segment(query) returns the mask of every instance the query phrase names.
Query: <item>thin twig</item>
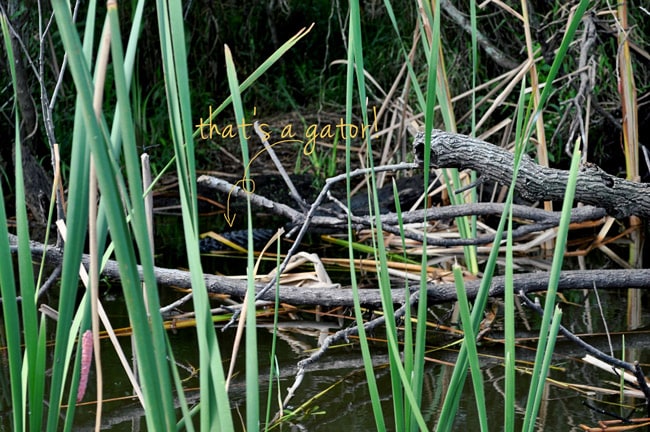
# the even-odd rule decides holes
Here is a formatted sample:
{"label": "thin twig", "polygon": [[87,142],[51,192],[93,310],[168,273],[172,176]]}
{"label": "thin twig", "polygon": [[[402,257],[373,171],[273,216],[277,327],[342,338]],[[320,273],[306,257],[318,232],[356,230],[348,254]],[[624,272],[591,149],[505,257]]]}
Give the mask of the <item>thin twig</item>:
{"label": "thin twig", "polygon": [[[56,282],[57,282],[61,274],[62,268],[62,264],[58,264],[54,269],[47,279],[38,290],[38,298],[40,298],[49,288],[51,286]],[[16,299],[20,302],[20,297]]]}
{"label": "thin twig", "polygon": [[[297,365],[298,369],[294,383],[287,391],[287,395],[283,402],[283,407],[286,407],[288,403],[294,395],[296,390],[302,382],[305,372],[306,367],[318,361],[327,351],[332,344],[341,340],[349,341],[347,337],[358,334],[358,327],[355,325],[350,327],[340,330],[324,339],[320,347],[307,358],[299,361]],[[410,295],[409,301],[396,310],[391,318],[398,319],[404,315],[407,307],[411,308],[418,300],[420,293],[416,292]],[[382,315],[364,324],[364,330],[369,331],[384,324],[386,320],[386,316]]]}
{"label": "thin twig", "polygon": [[191,293],[187,294],[181,298],[166,306],[160,308],[160,312],[163,316],[164,315],[168,313],[172,310],[181,306],[191,300],[193,296],[193,293],[189,292]]}
{"label": "thin twig", "polygon": [[255,120],[254,124],[254,128],[257,134],[280,174],[288,188],[291,196],[303,211],[307,211],[307,205],[295,187],[284,167],[266,138],[266,134],[260,129],[259,122]]}
{"label": "thin twig", "polygon": [[[609,364],[614,367],[622,369],[636,374],[637,372],[635,365],[618,359],[603,352],[591,345],[587,343],[560,324],[559,330],[566,338],[575,343],[585,350],[587,352],[600,360]],[[539,314],[543,316],[544,310],[540,305],[529,299],[524,291],[520,291],[519,294],[520,298],[526,303],[526,305]],[[650,399],[647,394],[648,399]]]}
{"label": "thin twig", "polygon": [[[649,417],[650,415],[650,388],[638,361],[635,361],[633,364],[625,362],[607,354],[587,343],[560,324],[559,331],[568,339],[578,345],[591,355],[615,368],[619,368],[625,370],[634,374],[639,388],[646,398],[645,402]],[[538,304],[529,299],[523,291],[519,291],[519,295],[529,307],[542,316],[544,313],[543,308]]]}

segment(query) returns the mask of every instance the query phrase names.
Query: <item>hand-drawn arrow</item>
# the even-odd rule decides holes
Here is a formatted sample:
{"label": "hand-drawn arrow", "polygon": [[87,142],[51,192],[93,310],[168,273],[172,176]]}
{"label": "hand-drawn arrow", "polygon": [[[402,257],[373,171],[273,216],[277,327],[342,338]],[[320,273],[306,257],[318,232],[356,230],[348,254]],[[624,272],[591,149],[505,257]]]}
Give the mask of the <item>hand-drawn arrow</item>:
{"label": "hand-drawn arrow", "polygon": [[[243,177],[236,182],[229,191],[227,201],[226,208],[226,212],[224,216],[228,225],[232,228],[236,215],[234,212],[231,218],[230,215],[230,198],[236,187],[240,187],[244,192],[249,194],[254,192],[255,188],[255,181],[249,178],[247,178],[246,173],[248,172],[248,168],[247,168]],[[247,188],[246,182],[250,183],[250,188]],[[237,186],[240,184],[241,182],[241,186]]]}
{"label": "hand-drawn arrow", "polygon": [[231,219],[230,216],[230,197],[232,193],[234,190],[234,185],[229,192],[227,200],[226,211],[224,215],[226,222],[231,229],[233,225],[236,215],[237,214],[233,214]]}

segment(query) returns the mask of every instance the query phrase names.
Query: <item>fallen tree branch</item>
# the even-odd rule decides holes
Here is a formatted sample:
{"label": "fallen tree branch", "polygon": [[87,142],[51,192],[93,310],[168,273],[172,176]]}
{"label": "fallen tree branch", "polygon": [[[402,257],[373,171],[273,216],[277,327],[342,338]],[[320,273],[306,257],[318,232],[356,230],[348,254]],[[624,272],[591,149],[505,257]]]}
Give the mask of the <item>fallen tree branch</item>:
{"label": "fallen tree branch", "polygon": [[[422,222],[426,214],[427,221],[446,219],[462,216],[480,215],[484,216],[491,215],[501,215],[505,210],[505,203],[484,203],[480,202],[429,208],[425,210],[419,210],[403,213],[402,219],[403,223]],[[512,230],[512,236],[514,240],[535,232],[539,232],[559,226],[561,212],[551,212],[537,208],[516,204],[512,206],[513,218],[530,220],[535,223],[529,224],[524,223]],[[427,236],[427,246],[443,246],[448,247],[470,245],[482,245],[492,243],[496,236],[491,233],[471,238],[442,238],[435,236]],[[584,206],[572,209],[570,223],[577,223],[598,220],[606,216],[605,209],[591,206]],[[401,236],[402,232],[399,227],[397,215],[392,214],[382,215],[382,230]],[[416,241],[423,242],[425,235],[410,231],[404,231],[404,237]]]}
{"label": "fallen tree branch", "polygon": [[[513,176],[514,156],[509,151],[481,140],[458,134],[434,130],[430,142],[430,163],[432,168],[448,168],[471,169],[492,180],[505,185],[510,185]],[[633,215],[646,217],[650,216],[650,184],[633,182],[610,175],[594,164],[588,163],[581,166],[577,181],[575,196],[576,201],[604,208],[612,217],[621,218]],[[521,161],[516,183],[516,190],[523,198],[531,201],[562,200],[564,197],[569,171],[543,167],[537,164],[525,154]],[[423,133],[419,133],[414,140],[415,156],[421,164],[424,158],[425,138]]]}
{"label": "fallen tree branch", "polygon": [[[233,198],[237,197],[242,198],[248,196],[253,205],[289,219],[292,228],[305,223],[305,214],[284,204],[273,201],[255,193],[246,191],[240,187],[218,178],[204,175],[197,180],[202,186],[224,193],[230,193]],[[426,219],[430,221],[474,215],[481,216],[502,214],[505,208],[503,203],[473,203],[439,207],[403,212],[401,218],[403,223],[419,223]],[[533,207],[515,204],[512,208],[514,218],[532,220],[534,224],[524,224],[513,230],[513,239],[517,239],[534,232],[541,231],[558,226],[561,212],[552,212]],[[347,232],[347,218],[343,213],[340,217],[332,216],[315,215],[310,218],[310,231],[324,233]],[[487,234],[476,238],[462,239],[427,236],[427,245],[449,247],[453,246],[489,244],[494,241],[494,234]],[[585,206],[572,209],[571,223],[575,223],[600,219],[606,216],[606,211],[599,207]],[[393,212],[380,215],[383,230],[400,235],[399,216]],[[353,229],[358,230],[370,228],[377,225],[370,216],[353,216]],[[424,235],[411,231],[404,231],[404,238],[422,242]]]}
{"label": "fallen tree branch", "polygon": [[[632,270],[608,270],[564,271],[560,277],[559,290],[582,289],[593,289],[594,285],[601,289],[650,288],[650,269],[636,269]],[[290,286],[282,285],[279,290],[280,302],[296,305],[353,306],[353,290],[348,288],[328,289]],[[237,298],[243,298],[247,289],[247,281],[220,276],[205,274],[205,280],[208,292],[228,295]],[[191,289],[190,273],[186,271],[156,267],[154,271],[159,287],[176,287],[186,289]],[[547,290],[549,276],[547,271],[514,275],[514,285],[518,291],[522,291],[526,293]],[[427,290],[429,304],[450,302],[456,300],[456,292],[454,284],[450,283],[433,284],[429,283]],[[63,260],[63,251],[55,247],[45,247],[41,243],[31,242],[31,248],[33,256],[40,256],[45,253],[49,264],[56,265]],[[361,289],[358,293],[362,306],[377,308],[381,306],[381,297],[378,289]],[[113,280],[121,279],[117,261],[109,260],[106,265],[102,274],[106,278]],[[490,296],[502,296],[505,289],[505,279],[501,276],[495,276],[492,281]],[[477,294],[481,281],[475,280],[465,282],[468,298],[473,299]],[[404,290],[392,290],[392,303],[401,305],[405,303]],[[257,299],[274,301],[274,291],[268,291]],[[14,250],[18,239],[11,234],[9,240]],[[420,289],[414,283],[410,288],[411,294]],[[266,284],[255,284],[259,294]],[[89,258],[84,254],[81,261],[87,266]]]}

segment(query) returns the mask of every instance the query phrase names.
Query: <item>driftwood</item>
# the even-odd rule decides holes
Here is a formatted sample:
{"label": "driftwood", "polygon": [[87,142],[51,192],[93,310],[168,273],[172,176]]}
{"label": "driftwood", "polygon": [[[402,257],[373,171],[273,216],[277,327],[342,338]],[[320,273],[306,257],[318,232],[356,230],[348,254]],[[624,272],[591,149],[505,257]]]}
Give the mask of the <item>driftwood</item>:
{"label": "driftwood", "polygon": [[[650,269],[638,270],[608,270],[566,271],[562,273],[559,283],[559,290],[582,289],[591,289],[595,286],[601,289],[650,288]],[[281,302],[297,305],[353,306],[353,293],[351,289],[332,289],[280,286],[279,294]],[[247,288],[247,281],[219,276],[205,274],[205,281],[209,292],[228,295],[238,298],[243,298]],[[179,270],[156,267],[155,274],[159,287],[175,287],[191,289],[191,281],[189,272]],[[535,272],[537,273],[517,274],[513,277],[515,289],[526,293],[546,290],[549,277],[548,272]],[[427,288],[428,303],[444,303],[456,300],[455,284],[447,283],[438,284],[430,283]],[[45,252],[49,264],[56,265],[63,260],[63,251],[55,247],[45,247],[41,243],[31,242],[32,255],[39,258]],[[368,307],[380,307],[381,303],[379,289],[364,289],[359,291],[360,302]],[[120,276],[118,263],[109,259],[103,272],[103,276],[111,280],[119,280]],[[490,296],[502,296],[505,288],[504,278],[498,276],[493,278],[490,292]],[[468,298],[472,299],[477,295],[480,280],[465,282]],[[404,289],[395,289],[392,293],[393,304],[405,304]],[[274,292],[270,291],[258,300],[274,300]],[[10,235],[10,243],[14,248],[17,243],[17,237]],[[82,258],[84,265],[88,266],[89,258],[85,253]],[[418,290],[417,285],[413,285],[409,288],[412,294]],[[256,284],[259,292],[265,284]]]}
{"label": "driftwood", "polygon": [[[433,130],[430,145],[430,167],[469,169],[479,172],[482,176],[505,185],[510,185],[513,175],[514,155],[506,150],[478,139],[438,130]],[[645,217],[650,216],[650,184],[629,181],[610,175],[594,164],[588,163],[581,166],[577,181],[575,201],[604,208],[609,215],[618,218],[634,215]],[[569,173],[567,171],[543,167],[537,164],[525,154],[521,161],[516,183],[516,190],[525,199],[530,201],[563,200]],[[414,140],[414,148],[417,159],[422,163],[424,156],[425,137],[423,133],[419,133]]]}

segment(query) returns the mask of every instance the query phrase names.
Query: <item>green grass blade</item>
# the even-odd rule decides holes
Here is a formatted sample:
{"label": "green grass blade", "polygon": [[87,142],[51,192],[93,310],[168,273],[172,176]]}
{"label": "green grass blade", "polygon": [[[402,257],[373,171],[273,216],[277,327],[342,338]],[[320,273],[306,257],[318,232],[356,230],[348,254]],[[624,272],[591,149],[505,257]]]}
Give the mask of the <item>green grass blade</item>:
{"label": "green grass blade", "polygon": [[513,257],[512,222],[512,214],[510,213],[508,224],[508,233],[506,247],[506,263],[504,303],[504,369],[505,373],[504,400],[504,430],[514,430],[515,412],[515,388],[516,380],[515,357],[515,309],[513,275],[514,262]]}
{"label": "green grass blade", "polygon": [[[403,347],[403,361],[405,373],[412,377],[411,383],[422,382],[424,378],[423,375],[417,375],[414,366],[414,361],[415,344],[411,319],[411,308],[407,307],[404,314]],[[403,259],[407,261],[406,250],[407,250],[404,233],[404,229],[399,192],[395,181],[393,178],[393,197],[395,205],[395,214],[397,215],[398,227],[399,227],[403,254]],[[412,410],[420,408],[418,407],[411,407],[409,401],[400,394],[404,408],[404,430],[411,430],[412,426],[412,418],[410,414]],[[409,283],[405,280],[404,293],[405,301],[410,301],[410,294]],[[424,372],[421,368],[417,373]]]}
{"label": "green grass blade", "polygon": [[[386,430],[385,423],[371,356],[363,321],[363,315],[360,304],[354,262],[354,252],[350,243],[348,250],[350,265],[351,286],[353,290],[355,318],[358,331],[359,340],[370,399],[377,430]],[[358,57],[363,55],[357,50],[361,49],[360,28],[360,10],[358,1],[351,1],[350,6],[350,27],[349,38],[350,44],[348,48],[346,83],[346,124],[352,124],[355,63]],[[346,173],[351,173],[351,139],[350,134],[345,134],[345,143]],[[346,189],[348,200],[347,204],[349,209],[351,191],[349,174],[346,183]],[[348,212],[348,237],[352,238],[352,226],[351,217]],[[363,75],[363,69],[356,69],[358,75]],[[365,91],[363,87],[358,91]]]}
{"label": "green grass blade", "polygon": [[[90,149],[85,143],[87,135],[83,114],[81,97],[77,95],[75,110],[72,146],[70,162],[68,195],[76,198],[69,201],[66,217],[66,223],[70,226],[74,226],[75,230],[69,233],[64,251],[60,289],[60,297],[58,309],[59,315],[59,322],[71,322],[78,285],[79,264],[85,240],[88,215],[88,189],[89,161]],[[65,349],[71,337],[71,330],[64,325],[57,325],[55,338],[57,342],[54,351],[54,359],[51,376],[51,384],[47,423],[48,430],[57,430],[57,424],[59,419],[60,407],[64,389],[63,385],[70,355]],[[82,50],[77,49],[73,54],[84,59],[89,65],[92,57],[90,53],[93,45],[94,18],[96,7],[95,2],[91,2],[89,6]],[[57,8],[59,4],[53,4],[53,8]]]}
{"label": "green grass blade", "polygon": [[[29,246],[29,235],[25,207],[25,195],[21,154],[22,144],[20,134],[20,116],[15,97],[14,100],[15,122],[15,163],[16,201],[19,265],[19,285],[23,295],[28,294],[29,298],[22,300],[23,323],[29,327],[25,329],[26,358],[23,367],[28,383],[33,388],[28,392],[23,384],[20,361],[21,353],[21,328],[16,300],[15,274],[13,268],[13,259],[9,250],[6,215],[4,207],[4,195],[0,215],[0,225],[5,231],[0,242],[0,256],[2,260],[0,266],[0,282],[2,298],[4,324],[6,329],[7,349],[9,353],[9,360],[14,429],[19,430],[24,427],[23,423],[27,413],[27,404],[23,397],[28,396],[32,405],[34,383],[29,382],[29,374],[35,375],[37,347],[34,339],[38,336],[31,322],[36,320],[35,313],[34,289]],[[3,14],[0,18],[3,36],[9,64],[14,94],[18,93],[14,55],[6,18]],[[23,276],[22,272],[26,259],[29,266],[26,270],[28,275]],[[40,427],[40,418],[34,422]],[[43,406],[39,404],[38,413]],[[24,280],[28,276],[30,280]],[[22,287],[24,281],[26,286]]]}
{"label": "green grass blade", "polygon": [[[274,305],[273,330],[272,343],[269,355],[270,362],[269,373],[269,385],[267,397],[266,415],[264,425],[265,425],[264,430],[268,430],[269,426],[273,396],[273,383],[275,379],[279,380],[280,376],[276,356],[279,315],[280,301],[279,291],[280,285],[280,280],[279,277],[276,282]],[[276,252],[276,268],[280,268],[281,262],[281,243],[278,237]],[[280,388],[278,384],[278,392]]]}
{"label": "green grass blade", "polygon": [[538,387],[543,386],[547,371],[543,369],[543,357],[547,350],[549,333],[557,292],[557,288],[562,268],[574,198],[581,156],[578,139],[575,144],[562,210],[556,241],[556,245],[549,277],[548,289],[545,301],[544,312],[539,332],[539,338],[529,393],[527,408],[524,420],[523,430],[528,431],[534,430],[535,421],[541,400],[541,394]]}
{"label": "green grass blade", "polygon": [[[426,38],[422,38],[428,63],[428,69],[426,99],[424,108],[425,112],[425,139],[430,142],[434,121],[434,109],[436,104],[437,84],[436,76],[438,65],[438,53],[440,37],[440,24],[439,3],[436,1],[433,17],[430,10],[430,4],[426,4],[427,17],[432,26],[432,44],[428,51]],[[428,310],[427,305],[427,285],[428,275],[426,271],[427,264],[427,254],[423,253],[421,262],[422,268],[419,290],[413,373],[414,378],[424,376],[425,363],[424,354],[426,347],[426,326]],[[422,380],[413,382],[413,389],[417,407],[420,405],[422,393]],[[424,160],[425,167],[430,165],[430,147],[425,145]],[[423,174],[424,178],[424,190],[428,190],[430,170],[426,169]],[[411,411],[411,430],[415,430],[415,411]],[[422,250],[426,251],[427,244],[425,236]],[[428,223],[424,217],[423,224]],[[423,26],[422,18],[419,26]]]}
{"label": "green grass blade", "polygon": [[[301,30],[281,46],[243,81],[239,87],[239,94],[243,93],[247,89],[276,62],[310,31],[313,25],[308,28]],[[204,139],[210,138],[211,136],[203,133],[203,126],[208,127],[216,116],[232,102],[232,96],[230,96],[215,109],[211,111],[210,115],[204,120],[202,117],[199,124],[193,134],[193,138],[200,137]]]}
{"label": "green grass blade", "polygon": [[[37,352],[33,372],[29,374],[32,381],[31,387],[38,392],[32,399],[39,397],[44,401],[45,387],[45,374],[42,372],[46,370],[46,363],[48,350],[47,343],[47,317],[41,314],[37,345]],[[41,402],[39,407],[30,406],[30,427],[33,430],[42,430],[43,406]]]}
{"label": "green grass blade", "polygon": [[183,221],[183,229],[193,290],[193,302],[196,319],[197,336],[199,351],[200,383],[200,430],[233,430],[233,424],[221,361],[221,356],[210,314],[210,302],[205,284],[198,245],[197,203],[195,179],[194,158],[189,85],[187,78],[187,58],[185,50],[183,15],[178,1],[167,2],[160,0],[157,4],[161,50],[170,124],[178,177]]}
{"label": "green grass blade", "polygon": [[[13,258],[11,254],[8,235],[4,193],[1,183],[0,185],[0,226],[4,232],[0,237],[0,293],[2,297],[2,311],[4,330],[9,368],[10,385],[11,389],[12,421],[14,430],[23,430],[26,411],[26,405],[23,399],[24,395],[24,389],[22,385],[21,370],[21,328],[16,297],[17,290],[13,265]],[[13,76],[14,63],[12,56],[11,43],[6,18],[3,14],[0,18],[5,46],[8,53],[8,61],[11,66]],[[16,115],[16,134],[19,134],[19,119]]]}
{"label": "green grass blade", "polygon": [[[34,420],[30,426],[36,430],[40,429],[44,387],[36,388],[35,384],[39,381],[42,385],[42,380],[36,381],[32,378],[40,373],[36,368],[36,361],[38,353],[38,333],[37,302],[34,281],[32,258],[29,245],[29,224],[27,217],[22,152],[22,142],[20,138],[20,117],[16,110],[15,149],[15,175],[16,219],[18,242],[18,255],[19,285],[22,298],[21,306],[25,352],[23,367],[28,378],[27,382],[28,386],[27,392],[30,407],[39,404],[34,409]],[[12,79],[15,93],[19,91],[15,79],[15,71],[12,64]]]}
{"label": "green grass blade", "polygon": [[[514,271],[513,244],[513,238],[512,234],[513,224],[512,205],[508,209],[508,229],[506,245],[506,256],[504,306],[504,358],[505,380],[504,430],[514,430],[515,414],[515,383],[516,378],[515,359],[515,308],[513,275]],[[522,79],[516,115],[515,148],[516,165],[518,165],[525,146],[522,135],[523,131],[525,90],[526,88],[525,79]]]}
{"label": "green grass blade", "polygon": [[[247,304],[246,315],[246,417],[248,430],[259,430],[259,381],[257,350],[257,337],[256,318],[255,297],[256,293],[254,279],[253,238],[252,215],[250,199],[247,194],[247,220],[248,236],[247,259],[247,293],[246,300]],[[225,55],[227,76],[236,120],[238,125],[246,124],[238,81],[232,56],[228,46],[225,46]],[[245,169],[243,178],[244,182],[244,188],[249,189],[249,157],[248,144],[244,133],[239,133],[242,158]]]}
{"label": "green grass blade", "polygon": [[465,288],[463,279],[462,268],[456,264],[453,268],[454,277],[461,320],[464,332],[463,344],[466,348],[468,353],[468,360],[471,372],[475,398],[477,406],[478,416],[479,423],[482,431],[488,431],[487,417],[487,413],[480,362],[476,345],[476,333],[470,317],[470,306]]}

